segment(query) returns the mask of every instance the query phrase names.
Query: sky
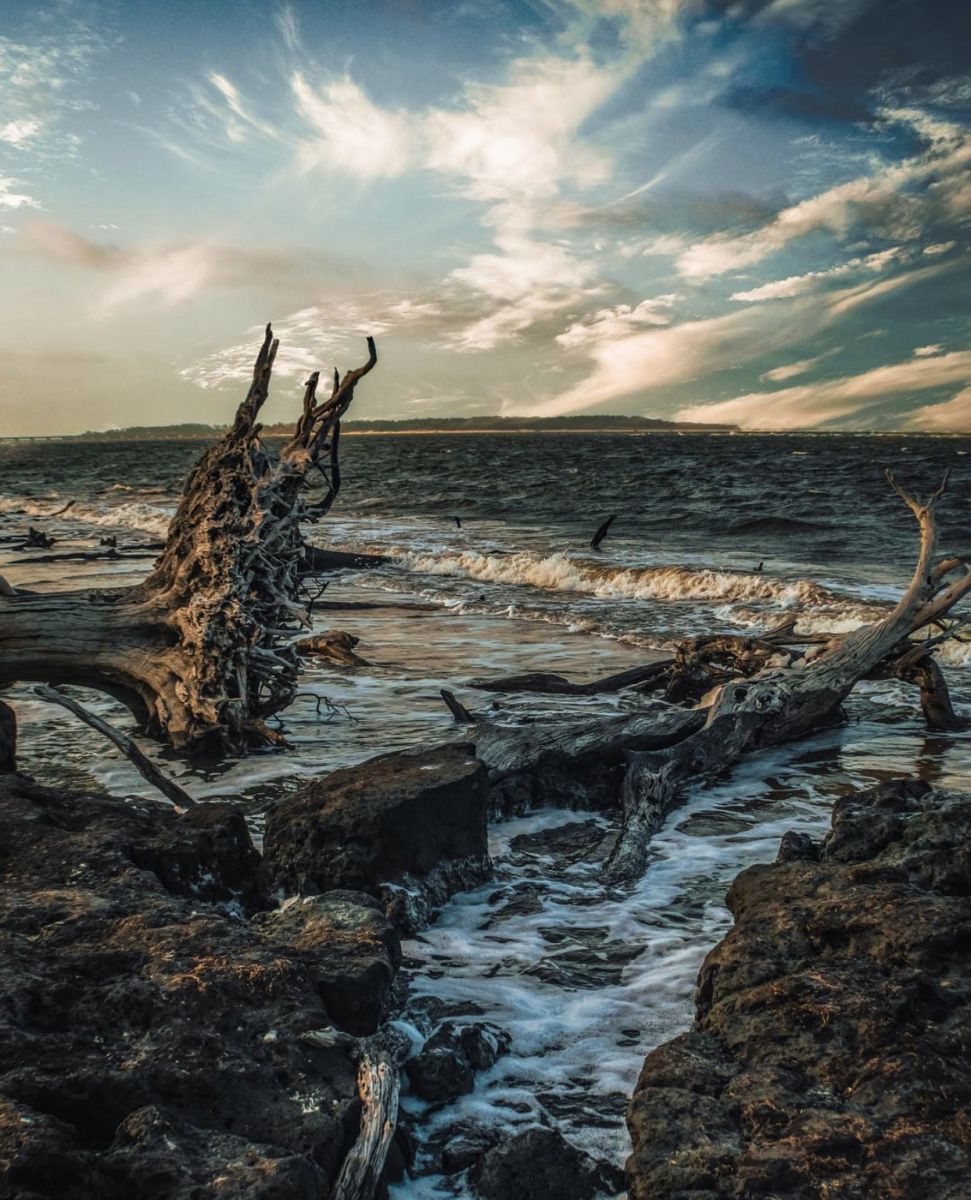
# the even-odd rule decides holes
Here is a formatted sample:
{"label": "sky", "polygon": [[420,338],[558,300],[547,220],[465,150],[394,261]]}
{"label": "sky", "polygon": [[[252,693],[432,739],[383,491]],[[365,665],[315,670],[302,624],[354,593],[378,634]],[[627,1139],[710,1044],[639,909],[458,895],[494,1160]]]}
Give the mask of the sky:
{"label": "sky", "polygon": [[771,429],[971,431],[971,7],[963,0],[324,0],[288,3],[208,0],[2,0],[0,21],[0,436],[47,435],[135,425],[227,422],[243,390],[268,319],[282,341],[267,420],[290,419],[309,370],[354,367],[366,357],[365,334],[376,336],[380,362],[355,399],[356,418],[625,413]]}

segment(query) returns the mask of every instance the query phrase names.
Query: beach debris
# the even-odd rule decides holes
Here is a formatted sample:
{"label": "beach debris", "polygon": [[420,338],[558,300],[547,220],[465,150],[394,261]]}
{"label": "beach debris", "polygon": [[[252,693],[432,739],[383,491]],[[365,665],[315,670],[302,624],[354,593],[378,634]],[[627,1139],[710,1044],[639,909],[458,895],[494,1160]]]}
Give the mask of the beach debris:
{"label": "beach debris", "polygon": [[597,550],[600,546],[607,534],[611,526],[616,519],[618,514],[611,514],[597,529],[592,538],[590,544],[592,549]]}
{"label": "beach debris", "polygon": [[324,659],[336,665],[351,666],[361,666],[368,665],[366,660],[355,653],[354,648],[360,643],[360,638],[344,631],[336,630],[328,630],[293,643],[297,652],[300,656]]}
{"label": "beach debris", "polygon": [[440,692],[442,699],[451,713],[456,723],[463,724],[475,724],[476,718],[461,703],[450,690],[442,688]]}
{"label": "beach debris", "polygon": [[42,531],[32,526],[30,526],[24,540],[23,544],[25,548],[33,548],[50,549],[55,543],[57,539],[49,536]]}
{"label": "beach debris", "polygon": [[113,743],[147,781],[164,794],[178,810],[183,811],[193,807],[197,802],[177,784],[166,776],[150,761],[133,740],[57,688],[49,686],[39,686],[32,689],[33,693],[42,700],[60,705]]}

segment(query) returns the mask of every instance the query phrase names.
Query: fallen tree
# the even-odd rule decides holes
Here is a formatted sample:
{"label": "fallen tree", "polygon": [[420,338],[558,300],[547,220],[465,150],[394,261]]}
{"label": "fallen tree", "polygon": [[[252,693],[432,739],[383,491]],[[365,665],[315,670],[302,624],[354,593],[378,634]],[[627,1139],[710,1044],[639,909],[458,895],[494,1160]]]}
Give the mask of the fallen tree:
{"label": "fallen tree", "polygon": [[[319,373],[313,373],[305,386],[302,411],[291,438],[276,455],[262,442],[257,418],[267,396],[278,343],[268,325],[249,389],[228,432],[206,452],[189,475],[161,555],[150,575],[135,587],[42,593],[0,586],[0,686],[17,681],[85,685],[110,693],[130,708],[146,732],[185,750],[205,748],[239,751],[252,743],[277,740],[263,721],[289,705],[301,667],[291,643],[294,633],[309,624],[301,582],[312,569],[299,522],[322,518],[332,505],[340,487],[339,423],[351,403],[357,383],[376,363],[375,344],[369,337],[367,362],[340,378],[336,371],[330,396],[317,399]],[[323,493],[306,502],[310,483],[323,482]]]}
{"label": "fallen tree", "polygon": [[[480,720],[470,736],[491,773],[494,793],[500,805],[538,798],[549,792],[614,789],[622,808],[622,828],[606,865],[607,878],[618,884],[638,877],[646,865],[650,838],[690,786],[717,778],[743,753],[804,737],[838,720],[843,701],[862,679],[896,678],[917,684],[925,717],[931,729],[962,729],[966,723],[954,712],[934,650],[955,631],[947,615],[971,589],[971,566],[960,558],[937,559],[936,505],[945,492],[948,479],[923,503],[905,491],[888,470],[888,481],[919,522],[920,546],[912,580],[895,608],[882,620],[837,637],[797,636],[792,621],[758,638],[729,635],[690,639],[654,674],[625,673],[643,689],[663,686],[669,703],[657,701],[649,714],[513,728]],[[494,689],[586,692],[556,677],[535,675],[496,681]],[[592,685],[587,695],[621,679],[620,675]],[[613,779],[604,769],[619,764]]]}

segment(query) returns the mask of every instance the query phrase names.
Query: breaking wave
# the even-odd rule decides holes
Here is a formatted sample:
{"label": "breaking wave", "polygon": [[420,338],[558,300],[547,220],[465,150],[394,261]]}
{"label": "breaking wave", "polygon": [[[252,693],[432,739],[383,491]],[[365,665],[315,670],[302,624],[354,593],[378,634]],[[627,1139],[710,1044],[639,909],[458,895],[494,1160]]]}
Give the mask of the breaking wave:
{"label": "breaking wave", "polygon": [[0,497],[0,515],[22,514],[42,519],[53,518],[60,522],[115,528],[124,528],[161,537],[165,537],[175,506],[167,508],[147,502],[134,500],[114,505],[101,505],[89,503],[74,503],[65,511],[66,500],[56,497],[40,498]]}
{"label": "breaking wave", "polygon": [[492,583],[530,586],[546,590],[560,590],[605,597],[670,601],[695,600],[728,602],[759,601],[782,607],[822,604],[833,601],[832,593],[810,580],[780,580],[756,573],[731,572],[674,565],[640,568],[608,566],[588,560],[579,560],[560,553],[541,558],[528,554],[492,555],[468,551],[463,553],[440,555],[402,553],[398,559],[411,570],[430,575],[464,577]]}

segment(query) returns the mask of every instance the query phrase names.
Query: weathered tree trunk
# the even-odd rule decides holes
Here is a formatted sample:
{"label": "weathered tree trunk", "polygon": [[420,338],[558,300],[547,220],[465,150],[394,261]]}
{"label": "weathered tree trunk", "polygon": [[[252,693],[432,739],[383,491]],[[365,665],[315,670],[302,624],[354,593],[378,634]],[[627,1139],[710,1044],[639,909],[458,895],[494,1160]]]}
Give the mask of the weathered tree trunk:
{"label": "weathered tree trunk", "polygon": [[[0,686],[19,680],[83,684],[108,692],[127,703],[148,732],[186,750],[208,746],[238,751],[254,741],[273,739],[262,720],[286,706],[293,697],[300,666],[289,640],[308,621],[299,588],[308,566],[300,519],[316,519],[331,507],[340,485],[338,453],[340,420],[351,403],[356,384],[377,362],[374,341],[368,338],[369,360],[341,380],[336,373],[330,397],[317,401],[318,372],[310,377],[293,437],[276,456],[262,443],[257,418],[267,394],[278,343],[268,325],[250,388],[229,431],[204,456],[189,475],[163,551],[152,573],[138,587],[43,594],[0,588]],[[305,513],[302,493],[310,472],[319,472],[328,489],[322,500]]]}
{"label": "weathered tree trunk", "polygon": [[[888,471],[888,479],[919,522],[921,539],[918,560],[910,585],[893,611],[884,620],[836,638],[794,637],[791,622],[756,639],[732,636],[692,639],[682,645],[668,669],[667,699],[698,703],[692,710],[663,703],[650,715],[509,729],[483,722],[471,733],[480,757],[489,765],[500,802],[509,793],[552,798],[558,791],[571,796],[571,779],[589,788],[591,763],[625,761],[618,795],[624,812],[621,832],[606,866],[607,879],[618,883],[636,878],[646,866],[649,840],[689,785],[714,779],[747,750],[788,742],[837,721],[843,701],[861,679],[894,676],[920,686],[922,707],[931,729],[958,729],[966,725],[952,709],[942,673],[931,655],[948,632],[922,641],[910,639],[930,627],[940,627],[951,608],[971,590],[971,566],[956,558],[935,562],[937,532],[934,510],[948,480],[923,504],[904,491]],[[580,687],[549,676],[533,675],[496,681],[497,690],[580,691]],[[795,645],[823,641],[814,656]],[[656,736],[652,745],[649,728],[654,721]],[[694,719],[678,723],[677,713]]]}

